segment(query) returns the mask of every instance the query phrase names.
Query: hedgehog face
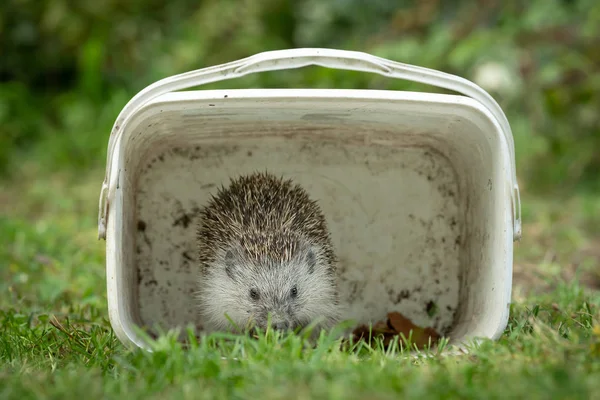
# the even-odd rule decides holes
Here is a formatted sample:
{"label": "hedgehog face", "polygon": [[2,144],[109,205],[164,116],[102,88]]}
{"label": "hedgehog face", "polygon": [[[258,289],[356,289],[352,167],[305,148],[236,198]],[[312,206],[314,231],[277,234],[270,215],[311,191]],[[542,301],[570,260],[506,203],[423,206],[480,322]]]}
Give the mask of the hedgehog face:
{"label": "hedgehog face", "polygon": [[250,326],[259,327],[264,331],[270,322],[272,328],[280,330],[293,330],[303,327],[319,319],[321,326],[329,324],[336,320],[337,293],[331,267],[326,263],[323,250],[316,246],[304,243],[295,249],[294,254],[284,261],[266,257],[250,261],[244,254],[241,246],[232,246],[221,253],[216,262],[206,270],[205,280],[215,283],[210,285],[204,285],[201,300],[209,323],[219,329],[231,329],[226,314],[241,330]]}

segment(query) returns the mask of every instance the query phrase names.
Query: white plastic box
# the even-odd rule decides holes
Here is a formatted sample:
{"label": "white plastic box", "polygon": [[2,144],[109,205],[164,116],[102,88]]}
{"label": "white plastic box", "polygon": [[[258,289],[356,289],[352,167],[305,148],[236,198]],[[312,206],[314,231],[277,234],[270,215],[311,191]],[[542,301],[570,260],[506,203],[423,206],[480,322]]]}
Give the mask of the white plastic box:
{"label": "white plastic box", "polygon": [[[99,203],[99,237],[106,239],[107,286],[110,322],[122,343],[148,348],[132,327],[168,329],[192,323],[203,329],[194,299],[197,279],[195,214],[217,187],[240,174],[263,169],[297,180],[318,200],[326,216],[340,262],[340,291],[347,318],[363,323],[380,321],[391,311],[399,311],[419,325],[433,327],[457,343],[478,337],[497,339],[507,325],[512,283],[513,241],[521,238],[520,203],[515,167],[514,146],[510,126],[500,107],[486,92],[468,80],[429,69],[398,63],[363,53],[326,49],[296,49],[261,53],[248,58],[163,79],[142,90],[123,108],[112,130],[108,146],[107,168]],[[297,68],[310,65],[361,71],[425,83],[464,94],[460,95],[374,90],[296,89],[175,91],[263,71]],[[430,317],[432,307],[438,314]]]}

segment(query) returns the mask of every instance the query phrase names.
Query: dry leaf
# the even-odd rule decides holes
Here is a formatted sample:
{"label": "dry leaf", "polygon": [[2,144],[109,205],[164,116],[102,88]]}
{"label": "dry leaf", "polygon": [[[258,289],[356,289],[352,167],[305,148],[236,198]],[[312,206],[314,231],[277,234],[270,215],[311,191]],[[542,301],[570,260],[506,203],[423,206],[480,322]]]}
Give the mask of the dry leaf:
{"label": "dry leaf", "polygon": [[397,312],[391,312],[387,314],[390,327],[397,333],[403,333],[407,336],[411,329],[418,328],[412,322],[401,314]]}
{"label": "dry leaf", "polygon": [[[404,344],[400,335],[401,333],[408,340],[410,336],[411,343],[420,349],[428,346],[430,338],[432,347],[440,338],[440,335],[433,329],[429,327],[423,328],[416,325],[410,320],[397,312],[390,312],[387,316],[387,321],[379,321],[373,325],[371,332],[371,338],[382,337],[384,346],[387,348],[395,337]],[[362,339],[368,342],[369,338],[369,328],[365,325],[359,325],[353,332],[354,339],[357,341]]]}

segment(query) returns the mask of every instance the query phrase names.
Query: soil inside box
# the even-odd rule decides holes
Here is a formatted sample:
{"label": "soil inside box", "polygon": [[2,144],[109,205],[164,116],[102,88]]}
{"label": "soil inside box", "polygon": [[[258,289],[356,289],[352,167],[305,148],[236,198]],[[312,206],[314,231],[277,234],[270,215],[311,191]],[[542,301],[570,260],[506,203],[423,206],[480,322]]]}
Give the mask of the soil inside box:
{"label": "soil inside box", "polygon": [[[388,312],[399,312],[421,327],[430,327],[445,335],[452,328],[459,300],[461,240],[464,208],[460,199],[456,173],[449,159],[430,146],[405,146],[371,143],[367,146],[361,141],[316,139],[296,133],[293,137],[259,137],[227,142],[169,143],[150,152],[137,176],[135,195],[137,227],[136,245],[137,301],[142,324],[151,331],[192,324],[203,329],[195,298],[198,276],[196,233],[197,213],[219,186],[226,185],[231,177],[258,170],[265,170],[291,178],[302,185],[321,206],[328,222],[339,262],[339,285],[342,304],[346,309],[344,317],[362,325],[386,319]],[[334,132],[330,137],[339,137],[345,132]]]}

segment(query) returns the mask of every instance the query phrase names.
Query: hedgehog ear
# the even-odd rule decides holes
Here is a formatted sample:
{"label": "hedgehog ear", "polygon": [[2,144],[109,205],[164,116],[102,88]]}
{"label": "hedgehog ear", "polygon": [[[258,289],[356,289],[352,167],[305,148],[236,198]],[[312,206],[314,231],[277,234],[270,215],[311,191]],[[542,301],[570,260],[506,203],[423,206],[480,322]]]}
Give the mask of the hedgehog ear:
{"label": "hedgehog ear", "polygon": [[309,272],[311,275],[314,271],[316,264],[317,258],[316,260],[316,255],[313,249],[311,248],[310,247],[306,256],[306,262],[308,266],[309,270]]}
{"label": "hedgehog ear", "polygon": [[226,253],[224,257],[225,271],[230,278],[234,280],[236,279],[236,268],[234,260],[234,254],[233,252],[230,248]]}

